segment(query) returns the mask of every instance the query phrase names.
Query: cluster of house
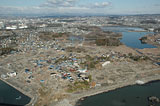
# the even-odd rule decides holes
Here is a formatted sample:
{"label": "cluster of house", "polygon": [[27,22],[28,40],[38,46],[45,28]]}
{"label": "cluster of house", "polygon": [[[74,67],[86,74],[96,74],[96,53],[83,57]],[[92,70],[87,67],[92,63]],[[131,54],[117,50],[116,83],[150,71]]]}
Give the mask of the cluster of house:
{"label": "cluster of house", "polygon": [[[79,59],[74,55],[73,57],[72,52],[69,57],[66,59],[64,58],[67,58],[63,55],[61,55],[61,56],[48,59],[44,60],[46,59],[37,60],[33,60],[32,63],[36,68],[35,70],[39,70],[39,69],[47,72],[51,75],[49,76],[56,79],[68,80],[70,82],[74,82],[76,80],[90,81],[89,80],[88,76],[87,71],[88,73],[87,67],[85,68],[81,68],[79,64],[83,61],[84,61],[83,59]],[[33,78],[34,80],[34,78],[36,74],[33,75],[33,70],[28,68],[27,70],[27,68],[24,70],[27,75],[28,75],[27,82],[30,83]],[[41,84],[42,83],[46,81],[43,79],[40,80]]]}

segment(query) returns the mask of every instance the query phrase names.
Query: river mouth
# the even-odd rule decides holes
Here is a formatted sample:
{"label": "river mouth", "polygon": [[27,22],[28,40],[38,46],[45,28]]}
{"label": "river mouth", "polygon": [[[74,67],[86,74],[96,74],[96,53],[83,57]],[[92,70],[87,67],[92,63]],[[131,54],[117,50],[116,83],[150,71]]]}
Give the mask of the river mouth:
{"label": "river mouth", "polygon": [[[160,90],[159,92],[160,86],[160,81],[155,81],[142,85],[134,85],[121,88],[115,90],[100,94],[97,95],[84,98],[84,100],[78,102],[77,104],[81,104],[78,106],[150,106],[152,103],[148,101],[148,97],[152,96],[156,96],[156,97],[160,98]],[[157,103],[153,106],[160,106],[160,103]]]}
{"label": "river mouth", "polygon": [[148,48],[158,48],[155,46],[150,44],[146,44],[142,43],[139,39],[144,36],[149,34],[153,34],[153,32],[148,32],[142,29],[143,28],[128,27],[116,26],[112,26],[114,27],[102,27],[102,30],[105,31],[110,31],[118,33],[122,33],[123,37],[122,35],[122,39],[120,39],[121,42],[127,46],[133,48],[141,49]]}
{"label": "river mouth", "polygon": [[2,105],[3,106],[7,106],[8,105],[13,106],[11,105],[19,106],[17,105],[23,106],[29,103],[31,99],[32,98],[30,98],[27,96],[23,94],[19,91],[9,85],[4,82],[0,80],[0,106]]}

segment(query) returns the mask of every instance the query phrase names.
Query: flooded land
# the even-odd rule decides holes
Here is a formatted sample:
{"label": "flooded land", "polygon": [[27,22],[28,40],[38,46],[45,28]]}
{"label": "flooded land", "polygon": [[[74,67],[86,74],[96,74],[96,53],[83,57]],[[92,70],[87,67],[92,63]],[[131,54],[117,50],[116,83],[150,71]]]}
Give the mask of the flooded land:
{"label": "flooded land", "polygon": [[[81,106],[135,106],[152,105],[151,103],[156,101],[156,106],[159,99],[159,82],[147,83],[148,82],[156,80],[160,80],[160,45],[159,41],[160,37],[157,30],[158,26],[157,24],[150,25],[143,23],[144,19],[154,19],[149,16],[140,17],[138,16],[132,16],[137,21],[133,22],[128,20],[132,17],[109,17],[70,17],[34,18],[1,19],[0,20],[5,24],[0,31],[0,77],[2,81],[0,81],[0,103],[8,103],[13,105],[42,106],[76,106],[80,103]],[[155,29],[151,30],[151,26]],[[146,99],[150,97],[149,101]],[[122,20],[126,18],[123,22]]]}

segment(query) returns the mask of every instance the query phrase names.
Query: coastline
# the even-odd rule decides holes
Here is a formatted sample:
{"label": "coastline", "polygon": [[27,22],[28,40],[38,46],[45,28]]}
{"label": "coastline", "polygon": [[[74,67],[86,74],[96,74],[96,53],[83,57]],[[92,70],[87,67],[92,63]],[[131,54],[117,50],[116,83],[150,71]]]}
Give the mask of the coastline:
{"label": "coastline", "polygon": [[[86,91],[82,91],[81,93],[76,93],[70,94],[72,95],[64,100],[68,99],[66,100],[69,101],[69,106],[71,105],[72,106],[77,106],[76,104],[83,98],[90,97],[88,96],[93,96],[103,93],[105,93],[118,89],[128,86],[131,86],[136,84],[136,79],[132,79],[134,80],[124,81],[121,83],[115,84],[110,86],[104,87],[99,87],[90,89]],[[28,106],[34,106],[34,105],[37,100],[37,95],[33,95],[13,85],[9,82],[5,80],[0,78],[0,80],[4,82],[14,88],[22,93],[27,96],[31,98],[30,102],[27,104],[25,105]],[[146,83],[144,84],[149,83],[155,81],[159,81],[160,79],[160,75],[155,75],[157,76],[148,77],[140,79]],[[61,106],[57,104],[56,106]],[[68,106],[67,103],[66,106]]]}
{"label": "coastline", "polygon": [[[79,93],[72,93],[71,92],[70,97],[67,98],[72,105],[76,105],[77,101],[82,98],[91,96],[106,92],[107,92],[117,89],[127,86],[133,85],[136,84],[135,81],[138,80],[134,77],[133,79],[131,75],[131,79],[123,81],[122,79],[118,82],[112,85],[104,86],[106,87],[98,87],[90,89],[87,91],[83,91]],[[32,92],[35,90],[30,90],[31,93],[28,92],[23,89],[22,88],[15,85],[13,84],[16,82],[11,83],[13,82],[9,79],[8,81],[6,80],[3,81],[8,83],[7,84],[15,88],[19,91],[23,93],[24,94],[25,94],[31,98],[31,101],[27,104],[25,105],[29,106],[34,105],[37,100],[37,96],[38,97],[36,93]],[[157,76],[156,74],[154,77],[153,75],[150,79],[150,77],[146,77],[141,79],[140,77],[139,80],[143,80],[144,82],[148,82],[158,80],[160,80],[160,75]],[[63,105],[58,105],[61,106]],[[67,106],[69,106],[68,104]]]}
{"label": "coastline", "polygon": [[[89,97],[90,96],[94,96],[98,94],[104,93],[118,89],[128,86],[131,86],[136,84],[135,79],[129,81],[125,81],[121,83],[113,85],[106,87],[95,88],[87,91],[84,91],[79,94],[75,93],[70,95],[72,96],[68,98],[67,99],[72,106],[78,106],[75,104],[79,103],[77,102],[83,98]],[[153,81],[159,81],[160,79],[160,75],[155,75],[157,76],[148,77],[140,79],[146,83],[144,84],[149,83]],[[59,106],[61,105],[57,105],[55,106]]]}
{"label": "coastline", "polygon": [[13,88],[20,92],[26,96],[27,96],[31,99],[29,103],[25,105],[28,106],[34,106],[35,103],[37,99],[37,96],[35,95],[33,95],[23,90],[18,87],[15,86],[11,83],[1,78],[0,79],[2,81]]}

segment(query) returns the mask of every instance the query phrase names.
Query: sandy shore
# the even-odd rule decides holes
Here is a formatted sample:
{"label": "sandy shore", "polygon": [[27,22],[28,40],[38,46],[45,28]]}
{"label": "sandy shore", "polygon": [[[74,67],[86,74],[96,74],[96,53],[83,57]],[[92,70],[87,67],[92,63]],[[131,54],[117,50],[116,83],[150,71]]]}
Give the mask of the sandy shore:
{"label": "sandy shore", "polygon": [[[95,95],[98,94],[106,92],[120,88],[127,86],[136,84],[135,79],[131,80],[128,80],[124,81],[121,83],[116,84],[114,85],[103,87],[99,87],[92,89],[91,89],[87,91],[83,91],[79,93],[70,94],[72,95],[68,98],[63,100],[56,105],[57,106],[62,106],[63,103],[64,105],[65,106],[76,106],[76,103],[82,98]],[[160,80],[160,75],[157,75],[155,76],[142,78],[141,80],[145,82],[145,83],[156,80]]]}

